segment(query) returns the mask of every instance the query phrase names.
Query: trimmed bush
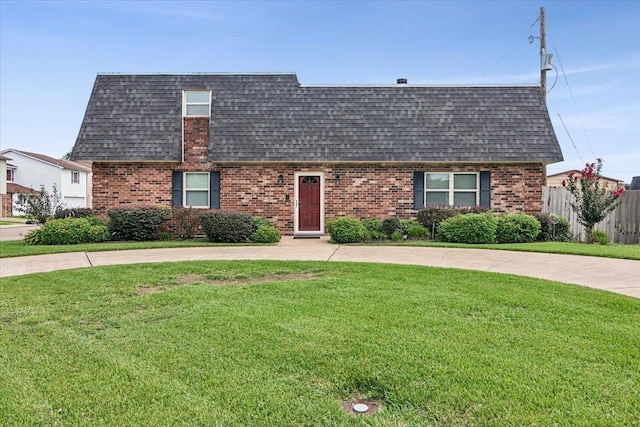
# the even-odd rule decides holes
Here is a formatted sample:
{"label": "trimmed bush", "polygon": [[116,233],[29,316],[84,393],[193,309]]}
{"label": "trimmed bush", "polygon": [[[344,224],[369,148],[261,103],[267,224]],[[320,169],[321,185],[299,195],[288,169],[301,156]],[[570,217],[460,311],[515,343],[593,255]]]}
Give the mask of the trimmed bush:
{"label": "trimmed bush", "polygon": [[381,230],[381,221],[376,218],[363,218],[361,221],[363,226],[365,227],[365,236],[364,240],[369,241],[378,241],[385,240],[386,236]]}
{"label": "trimmed bush", "polygon": [[395,242],[399,242],[402,240],[403,236],[403,234],[399,231],[394,231],[391,235],[391,239]]}
{"label": "trimmed bush", "polygon": [[381,232],[381,222],[379,219],[375,218],[363,218],[361,221],[362,225],[364,226],[366,231],[377,232]]}
{"label": "trimmed bush", "polygon": [[212,242],[229,243],[238,243],[248,241],[253,232],[253,221],[250,216],[243,214],[229,212],[213,211],[208,211],[202,214],[201,222],[203,230],[208,240]]}
{"label": "trimmed bush", "polygon": [[166,207],[125,207],[112,209],[108,212],[109,220],[109,229],[113,239],[118,240],[145,241],[159,240],[161,231],[160,226],[170,217],[170,209]]}
{"label": "trimmed bush", "polygon": [[279,241],[281,237],[279,230],[268,220],[261,216],[252,216],[252,233],[250,237],[251,241],[258,243],[275,243]]}
{"label": "trimmed bush", "polygon": [[428,206],[420,210],[417,215],[417,222],[428,230],[431,234],[432,239],[436,237],[438,228],[441,222],[447,219],[461,214],[478,213],[484,213],[488,212],[488,209],[480,206],[475,206],[471,208],[467,207],[458,207],[437,205],[439,206]]}
{"label": "trimmed bush", "polygon": [[54,216],[55,219],[68,218],[78,218],[89,217],[93,216],[93,211],[89,208],[70,208],[66,209],[58,210]]}
{"label": "trimmed bush", "polygon": [[569,241],[571,237],[569,222],[562,216],[555,214],[536,213],[534,215],[541,225],[541,230],[536,239],[538,241]]}
{"label": "trimmed bush", "polygon": [[200,209],[196,209],[189,207],[177,207],[172,209],[172,219],[175,229],[176,235],[183,239],[192,239],[196,234],[201,224],[201,218],[203,211]]}
{"label": "trimmed bush", "polygon": [[400,219],[396,217],[390,217],[383,220],[381,224],[381,228],[380,231],[385,234],[386,238],[391,238],[393,233],[397,231],[402,234],[404,231]]}
{"label": "trimmed bush", "polygon": [[109,240],[109,231],[107,225],[93,225],[87,218],[66,218],[64,219],[53,219],[46,222],[43,227],[33,234],[29,233],[25,239],[25,244],[62,245],[103,242]]}
{"label": "trimmed bush", "polygon": [[327,229],[330,235],[331,239],[334,243],[351,243],[360,242],[365,239],[365,228],[358,218],[348,217],[343,217],[332,220],[327,223]]}
{"label": "trimmed bush", "polygon": [[540,222],[533,216],[522,213],[508,214],[501,215],[498,219],[496,234],[496,239],[498,243],[524,243],[533,242],[540,232]]}
{"label": "trimmed bush", "polygon": [[424,227],[420,225],[413,225],[415,226],[411,226],[407,231],[407,234],[410,239],[421,240],[425,240],[429,239],[430,235],[430,231],[428,230]]}
{"label": "trimmed bush", "polygon": [[252,219],[252,223],[253,231],[255,232],[261,226],[263,226],[272,227],[273,225],[270,221],[265,218],[261,216],[253,216]]}
{"label": "trimmed bush", "polygon": [[259,225],[256,230],[252,233],[250,237],[253,242],[262,243],[275,243],[279,241],[281,236],[279,230],[275,226],[271,225]]}
{"label": "trimmed bush", "polygon": [[458,215],[447,219],[441,222],[438,228],[438,240],[445,242],[475,244],[486,244],[495,243],[496,239],[497,219],[491,213],[481,213],[483,214],[469,213],[471,214]]}
{"label": "trimmed bush", "polygon": [[415,226],[419,226],[420,225],[416,220],[410,219],[401,219],[400,221],[402,228],[403,229],[399,231],[401,231],[403,235],[407,235],[409,229]]}

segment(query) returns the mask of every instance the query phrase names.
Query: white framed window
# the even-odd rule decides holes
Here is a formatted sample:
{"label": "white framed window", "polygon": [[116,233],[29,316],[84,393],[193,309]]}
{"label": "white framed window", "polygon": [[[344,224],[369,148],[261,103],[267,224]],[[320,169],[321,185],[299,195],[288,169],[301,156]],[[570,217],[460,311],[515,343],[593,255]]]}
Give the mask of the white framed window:
{"label": "white framed window", "polygon": [[472,207],[479,204],[479,173],[452,173],[442,172],[440,173],[425,173],[425,205],[446,205],[460,207]]}
{"label": "white framed window", "polygon": [[184,172],[184,190],[183,199],[185,207],[204,208],[210,208],[210,177],[209,173],[203,172]]}
{"label": "white framed window", "polygon": [[210,117],[211,94],[211,90],[185,90],[183,93],[183,117]]}
{"label": "white framed window", "polygon": [[15,182],[15,169],[11,168],[10,170],[9,167],[6,171],[6,181],[9,182]]}
{"label": "white framed window", "polygon": [[72,171],[71,174],[71,183],[74,184],[79,184],[80,182],[80,175],[79,171]]}

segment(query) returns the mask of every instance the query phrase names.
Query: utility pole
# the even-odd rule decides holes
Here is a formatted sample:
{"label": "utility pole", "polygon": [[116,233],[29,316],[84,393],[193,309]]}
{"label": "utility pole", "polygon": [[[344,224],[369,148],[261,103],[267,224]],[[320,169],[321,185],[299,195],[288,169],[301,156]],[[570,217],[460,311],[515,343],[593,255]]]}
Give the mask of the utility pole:
{"label": "utility pole", "polygon": [[540,7],[540,56],[541,60],[540,75],[540,83],[543,100],[546,104],[547,89],[546,91],[546,74],[547,68],[545,65],[546,52],[546,48],[545,15],[545,11],[544,7]]}

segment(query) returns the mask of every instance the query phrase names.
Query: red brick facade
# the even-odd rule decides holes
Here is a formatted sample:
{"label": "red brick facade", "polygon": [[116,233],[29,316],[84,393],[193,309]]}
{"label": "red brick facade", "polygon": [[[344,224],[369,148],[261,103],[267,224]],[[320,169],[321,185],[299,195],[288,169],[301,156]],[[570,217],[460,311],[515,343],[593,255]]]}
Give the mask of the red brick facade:
{"label": "red brick facade", "polygon": [[[93,164],[93,204],[95,213],[104,214],[109,209],[124,205],[158,205],[171,206],[172,194],[172,171],[220,171],[220,205],[222,210],[238,212],[267,217],[285,234],[290,235],[294,233],[294,181],[296,172],[320,172],[324,178],[324,208],[325,222],[340,216],[372,217],[383,218],[394,215],[409,218],[415,217],[416,212],[413,208],[413,175],[414,171],[439,172],[491,172],[491,208],[497,212],[540,212],[542,205],[542,187],[544,183],[544,166],[540,164],[492,164],[488,165],[415,163],[363,164],[315,163],[216,164],[207,162],[208,118],[185,119],[184,162],[118,162]],[[283,184],[277,183],[282,174]]]}

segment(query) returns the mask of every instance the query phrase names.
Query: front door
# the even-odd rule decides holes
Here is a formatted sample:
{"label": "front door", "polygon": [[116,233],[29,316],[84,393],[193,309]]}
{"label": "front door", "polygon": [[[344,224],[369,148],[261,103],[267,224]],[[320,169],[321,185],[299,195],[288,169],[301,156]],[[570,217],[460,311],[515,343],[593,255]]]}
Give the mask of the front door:
{"label": "front door", "polygon": [[298,191],[297,222],[297,231],[302,232],[321,232],[321,175],[307,175],[301,174],[297,176]]}

